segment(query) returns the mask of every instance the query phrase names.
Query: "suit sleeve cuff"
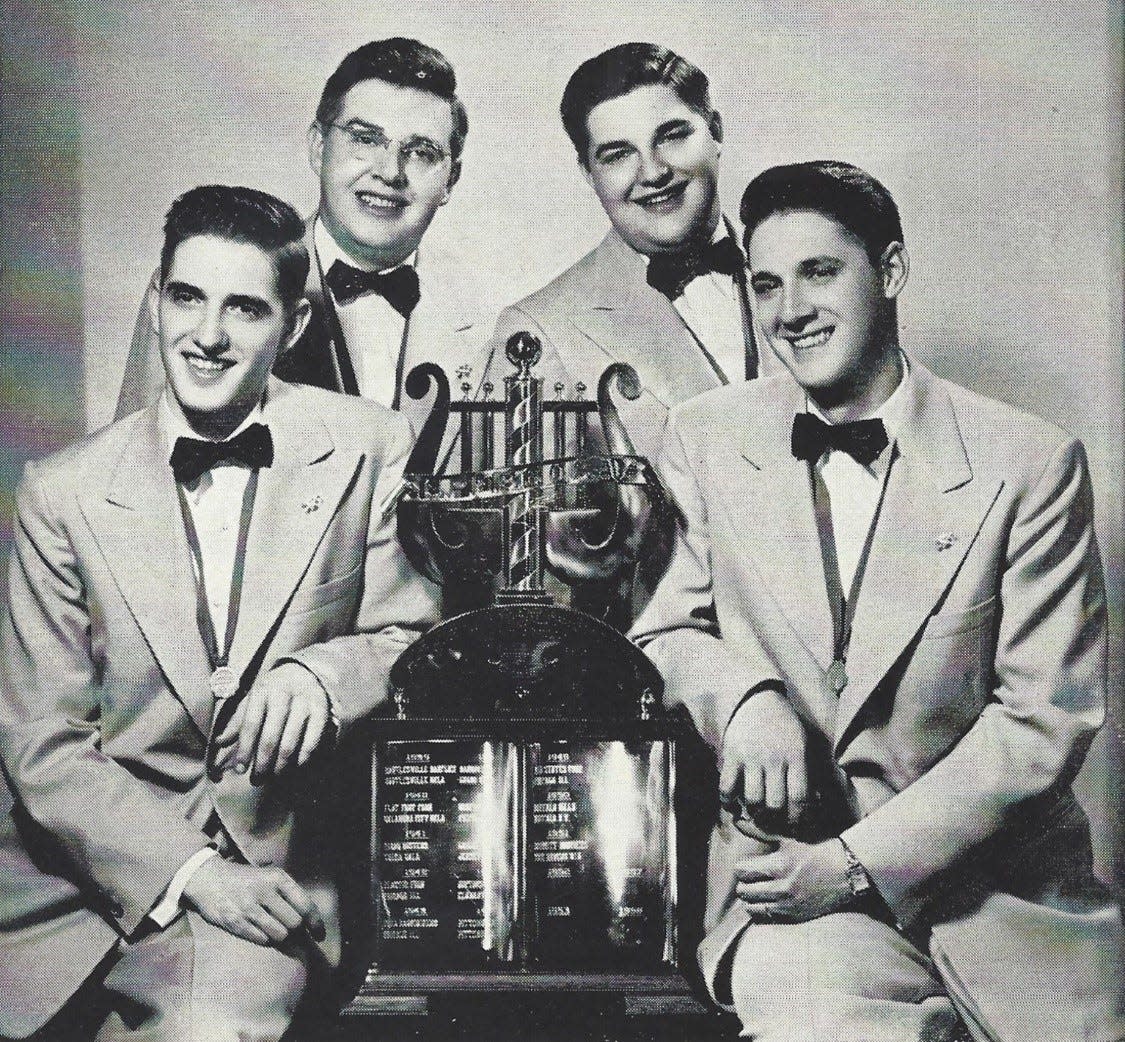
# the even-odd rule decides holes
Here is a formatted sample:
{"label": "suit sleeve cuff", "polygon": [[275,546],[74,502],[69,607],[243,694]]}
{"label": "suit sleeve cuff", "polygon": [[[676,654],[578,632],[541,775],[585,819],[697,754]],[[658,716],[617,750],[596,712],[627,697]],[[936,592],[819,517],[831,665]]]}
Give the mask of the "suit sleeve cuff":
{"label": "suit sleeve cuff", "polygon": [[785,685],[781,680],[772,678],[759,682],[751,687],[736,704],[727,719],[722,732],[724,738],[739,710],[752,698],[756,695],[768,691],[772,691],[784,697],[786,693]]}
{"label": "suit sleeve cuff", "polygon": [[197,869],[213,857],[218,855],[218,851],[212,847],[205,847],[192,856],[178,869],[161,898],[146,917],[162,929],[166,927],[174,920],[181,910],[180,901],[184,890]]}

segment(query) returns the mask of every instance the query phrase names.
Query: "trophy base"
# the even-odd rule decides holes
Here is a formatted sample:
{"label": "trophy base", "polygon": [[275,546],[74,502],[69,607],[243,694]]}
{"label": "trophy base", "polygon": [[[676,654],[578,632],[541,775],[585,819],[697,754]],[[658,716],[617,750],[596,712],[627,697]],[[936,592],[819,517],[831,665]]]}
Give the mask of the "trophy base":
{"label": "trophy base", "polygon": [[432,999],[504,994],[514,997],[550,999],[559,995],[616,1001],[626,1016],[696,1016],[709,1014],[709,1009],[695,997],[687,981],[674,971],[649,975],[566,973],[473,973],[421,974],[381,973],[373,967],[355,998],[340,1012],[343,1017],[429,1015]]}

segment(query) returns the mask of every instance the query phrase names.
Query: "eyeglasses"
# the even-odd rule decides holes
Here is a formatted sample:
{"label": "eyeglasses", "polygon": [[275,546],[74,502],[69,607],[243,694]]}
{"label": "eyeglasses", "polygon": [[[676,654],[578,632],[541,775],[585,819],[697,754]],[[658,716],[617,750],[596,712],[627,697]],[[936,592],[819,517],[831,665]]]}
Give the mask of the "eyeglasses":
{"label": "eyeglasses", "polygon": [[427,138],[409,138],[404,141],[397,141],[389,137],[381,128],[363,123],[327,123],[321,125],[339,130],[347,139],[352,155],[358,160],[369,162],[375,160],[379,153],[386,151],[394,156],[400,168],[415,174],[429,173],[449,157],[449,153]]}

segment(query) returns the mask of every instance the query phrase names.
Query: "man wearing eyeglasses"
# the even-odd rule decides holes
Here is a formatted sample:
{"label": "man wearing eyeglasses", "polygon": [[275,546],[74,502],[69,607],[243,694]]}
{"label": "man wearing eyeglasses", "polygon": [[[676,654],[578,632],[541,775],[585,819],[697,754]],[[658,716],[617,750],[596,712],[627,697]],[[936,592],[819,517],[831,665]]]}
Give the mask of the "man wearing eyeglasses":
{"label": "man wearing eyeglasses", "polygon": [[[314,309],[306,333],[277,362],[274,373],[285,380],[360,395],[406,413],[417,431],[428,410],[428,403],[414,403],[403,393],[403,379],[417,363],[438,361],[451,377],[467,365],[474,388],[484,381],[488,328],[479,288],[467,284],[464,266],[420,243],[439,208],[448,201],[459,176],[469,119],[457,94],[455,73],[443,54],[413,39],[392,38],[367,43],[347,56],[326,82],[308,137],[310,164],[321,185],[319,210],[307,222],[306,245],[313,261],[305,294]],[[162,383],[158,351],[146,308],[141,308],[117,408],[118,418],[153,401]]]}

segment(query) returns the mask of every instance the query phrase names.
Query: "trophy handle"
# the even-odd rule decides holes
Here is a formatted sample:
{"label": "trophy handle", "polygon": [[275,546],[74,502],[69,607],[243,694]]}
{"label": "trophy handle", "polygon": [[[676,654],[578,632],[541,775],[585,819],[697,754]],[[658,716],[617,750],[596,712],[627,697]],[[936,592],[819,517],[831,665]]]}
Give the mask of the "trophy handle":
{"label": "trophy handle", "polygon": [[605,370],[599,380],[597,392],[598,407],[609,455],[635,456],[635,449],[610,394],[612,386],[616,382],[618,391],[628,400],[636,400],[641,394],[641,383],[636,370],[628,363],[616,362]]}
{"label": "trophy handle", "polygon": [[431,381],[437,389],[434,403],[415,443],[406,466],[406,474],[429,474],[434,472],[447,425],[450,408],[450,387],[448,378],[441,367],[430,361],[414,367],[407,376],[404,386],[407,394],[414,400],[421,400],[429,392]]}

